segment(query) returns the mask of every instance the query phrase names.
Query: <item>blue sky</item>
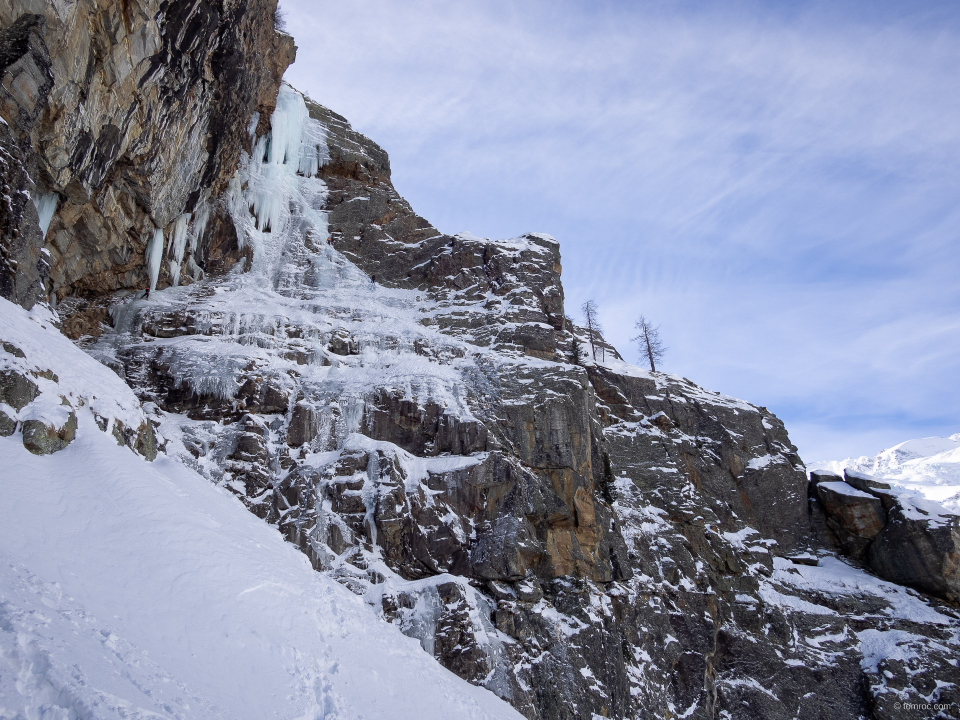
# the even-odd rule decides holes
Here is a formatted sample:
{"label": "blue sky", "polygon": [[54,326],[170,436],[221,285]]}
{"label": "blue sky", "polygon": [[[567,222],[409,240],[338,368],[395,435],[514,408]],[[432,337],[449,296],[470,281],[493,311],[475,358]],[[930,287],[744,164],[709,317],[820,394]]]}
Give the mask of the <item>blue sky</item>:
{"label": "blue sky", "polygon": [[663,367],[708,387],[769,407],[782,418],[806,461],[873,453],[905,439],[960,431],[960,3],[777,2],[468,2],[281,0],[300,52],[286,79],[347,118],[390,153],[395,186],[418,212],[444,231],[508,238],[530,230],[552,233],[561,242],[568,313],[589,297],[597,301],[607,334],[629,359],[637,359],[629,338],[638,313],[654,318],[669,349]]}

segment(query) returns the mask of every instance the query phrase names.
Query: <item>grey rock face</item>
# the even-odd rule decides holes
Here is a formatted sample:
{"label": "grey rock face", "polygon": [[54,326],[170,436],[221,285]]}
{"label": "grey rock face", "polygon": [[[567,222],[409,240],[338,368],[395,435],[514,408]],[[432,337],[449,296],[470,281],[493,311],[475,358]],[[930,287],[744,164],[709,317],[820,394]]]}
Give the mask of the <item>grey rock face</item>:
{"label": "grey rock face", "polygon": [[293,447],[300,447],[314,439],[319,431],[318,415],[314,410],[307,406],[298,403],[293,410],[287,435],[287,444]]}
{"label": "grey rock face", "polygon": [[870,546],[869,564],[880,576],[892,581],[913,587],[960,604],[960,516],[938,513],[935,509],[919,507],[905,498],[889,509],[889,521]]}
{"label": "grey rock face", "polygon": [[0,71],[5,81],[0,89],[0,110],[5,118],[23,133],[30,133],[39,119],[54,84],[51,61],[44,38],[46,33],[46,20],[42,14],[22,14],[10,26],[0,31]]}
{"label": "grey rock face", "polygon": [[45,282],[50,270],[48,256],[43,253],[43,238],[39,228],[37,211],[30,197],[37,190],[32,180],[36,167],[36,156],[28,144],[15,138],[8,126],[0,124],[0,191],[5,200],[0,205],[0,295],[28,308],[45,297]]}
{"label": "grey rock face", "polygon": [[794,446],[790,442],[781,421],[765,410],[705,390],[688,381],[666,375],[619,376],[600,366],[590,371],[597,392],[600,415],[611,428],[605,433],[615,471],[622,467],[642,473],[648,468],[671,467],[685,482],[665,481],[661,473],[653,472],[644,490],[658,495],[672,516],[682,521],[699,516],[706,508],[712,514],[704,520],[733,528],[752,527],[778,543],[778,553],[788,553],[809,543],[806,502],[807,482]]}
{"label": "grey rock face", "polygon": [[827,473],[811,473],[818,498],[824,509],[826,525],[830,531],[830,540],[844,554],[865,563],[882,578],[915,588],[954,603],[960,602],[960,517],[947,512],[937,504],[896,492],[891,484],[863,473],[845,470],[843,483],[838,476]]}
{"label": "grey rock face", "polygon": [[[909,579],[939,576],[952,592],[954,533],[939,517],[921,528],[913,510],[879,501],[889,520],[872,536],[880,512],[872,500],[858,508],[828,493],[831,480],[819,478],[812,500],[802,464],[780,420],[763,408],[705,390],[685,379],[630,367],[602,337],[592,337],[601,361],[569,359],[570,346],[587,335],[565,317],[560,244],[536,232],[505,241],[439,233],[394,191],[387,154],[334,113],[311,102],[307,108],[326,144],[319,188],[308,198],[280,198],[294,212],[284,228],[252,222],[236,168],[254,138],[266,134],[282,71],[293,58],[292,41],[272,31],[273,0],[219,0],[212,3],[85,0],[63,5],[29,0],[0,7],[4,118],[2,181],[19,198],[0,221],[5,253],[0,290],[26,304],[53,291],[64,312],[64,329],[75,337],[105,335],[83,343],[149,401],[181,417],[167,450],[232,492],[306,554],[314,565],[364,597],[452,671],[497,693],[531,719],[613,718],[888,717],[894,702],[949,702],[960,686],[958,620],[929,602],[839,560],[824,541],[832,526],[869,542],[869,561],[913,568]],[[180,271],[196,283],[144,299],[107,292],[145,287],[144,247],[157,228],[165,232],[159,288]],[[77,418],[71,413],[61,427],[26,419],[22,436],[33,452],[51,452],[72,440]],[[153,428],[100,419],[101,428],[150,459],[158,450]],[[47,237],[49,278],[39,263],[43,242],[23,191],[58,201]],[[0,383],[12,413],[37,399],[22,373]],[[168,242],[189,212],[192,251],[179,258]],[[270,257],[254,253],[250,227]]]}
{"label": "grey rock face", "polygon": [[[220,0],[208,3],[137,0],[120,4],[104,0],[54,4],[39,0],[0,4],[0,112],[10,125],[15,139],[35,153],[34,196],[55,199],[58,206],[46,235],[50,277],[30,277],[27,285],[45,284],[44,293],[0,286],[5,296],[29,304],[53,291],[58,301],[69,295],[96,295],[119,288],[146,288],[145,249],[156,228],[164,231],[166,242],[159,286],[170,284],[172,271],[192,280],[209,257],[215,266],[234,252],[225,242],[213,201],[233,174],[243,146],[249,143],[248,124],[255,112],[261,118],[260,134],[266,132],[282,75],[296,53],[291,37],[275,33],[272,20],[277,0]],[[5,241],[22,270],[36,261],[25,256],[40,249],[35,230],[36,216],[28,212],[21,218],[0,219],[0,227],[19,228],[18,245]],[[170,241],[178,218],[191,213],[196,223],[192,250],[179,259]]]}
{"label": "grey rock face", "polygon": [[43,238],[38,226],[38,217],[35,205],[29,200],[37,191],[34,179],[37,175],[38,159],[26,136],[36,124],[53,84],[49,57],[43,38],[47,24],[42,16],[25,14],[9,27],[0,31],[0,116],[10,119],[0,125],[0,190],[5,201],[0,204],[0,295],[28,308],[38,300],[46,298],[45,285],[50,270],[49,255],[43,253]]}

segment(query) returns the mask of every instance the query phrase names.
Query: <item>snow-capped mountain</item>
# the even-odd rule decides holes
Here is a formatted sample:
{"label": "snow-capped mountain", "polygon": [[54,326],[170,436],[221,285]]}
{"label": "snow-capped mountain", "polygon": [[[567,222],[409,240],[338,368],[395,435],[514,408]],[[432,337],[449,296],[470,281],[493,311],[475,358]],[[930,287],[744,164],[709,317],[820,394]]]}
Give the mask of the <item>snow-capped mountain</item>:
{"label": "snow-capped mountain", "polygon": [[813,463],[808,467],[812,470],[828,470],[841,474],[847,469],[870,474],[888,481],[892,481],[905,490],[917,493],[940,504],[955,513],[960,513],[960,432],[947,437],[931,437],[906,441],[883,451],[873,457],[864,456],[842,460]]}

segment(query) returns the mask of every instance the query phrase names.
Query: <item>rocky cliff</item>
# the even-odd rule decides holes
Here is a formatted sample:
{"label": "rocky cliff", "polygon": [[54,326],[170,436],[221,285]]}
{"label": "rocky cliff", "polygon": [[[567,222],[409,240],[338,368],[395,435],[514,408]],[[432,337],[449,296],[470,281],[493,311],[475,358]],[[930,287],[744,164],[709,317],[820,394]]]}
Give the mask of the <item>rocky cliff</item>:
{"label": "rocky cliff", "polygon": [[[249,4],[171,4],[121,20],[124,48],[149,35],[129,97],[137,108],[103,152],[114,159],[101,177],[100,150],[85,150],[75,166],[54,161],[77,155],[86,109],[69,125],[56,98],[91,95],[117,72],[105,53],[67,62],[71,51],[49,40],[55,13],[46,5],[10,24],[10,46],[27,47],[3,77],[53,78],[32,127],[10,111],[6,182],[41,199],[9,205],[6,295],[28,305],[31,293],[58,301],[62,326],[137,391],[161,448],[229,490],[307,554],[314,566],[359,594],[453,672],[498,694],[530,718],[653,717],[900,717],[896,703],[960,703],[960,621],[951,605],[870,575],[856,558],[838,557],[840,545],[781,422],[764,408],[707,391],[686,379],[629,366],[608,344],[600,360],[570,358],[573,339],[587,334],[565,315],[559,244],[543,233],[499,241],[441,233],[413,211],[391,186],[388,155],[340,116],[276,82],[293,49],[262,20],[274,10]],[[86,31],[100,38],[111,12],[85,4]],[[179,151],[168,157],[148,140],[179,132]],[[125,291],[151,283],[163,290],[145,298]],[[251,52],[268,52],[270,62],[249,66]],[[221,102],[231,87],[243,89],[232,105]],[[100,71],[80,76],[75,67],[93,62]]]}
{"label": "rocky cliff", "polygon": [[[0,62],[0,112],[7,123],[4,145],[30,176],[28,192],[36,199],[35,208],[9,208],[18,217],[25,211],[25,222],[6,225],[32,228],[7,242],[0,282],[18,302],[31,306],[37,299],[92,298],[118,289],[137,289],[201,277],[212,250],[200,240],[201,231],[183,235],[188,218],[198,228],[217,225],[213,202],[234,174],[244,144],[249,152],[248,124],[253,117],[265,119],[256,130],[266,132],[282,74],[296,56],[292,38],[274,31],[275,0],[163,0],[52,2],[45,0],[5,1],[0,4],[3,52]],[[159,237],[153,273],[150,277],[146,247]]]}

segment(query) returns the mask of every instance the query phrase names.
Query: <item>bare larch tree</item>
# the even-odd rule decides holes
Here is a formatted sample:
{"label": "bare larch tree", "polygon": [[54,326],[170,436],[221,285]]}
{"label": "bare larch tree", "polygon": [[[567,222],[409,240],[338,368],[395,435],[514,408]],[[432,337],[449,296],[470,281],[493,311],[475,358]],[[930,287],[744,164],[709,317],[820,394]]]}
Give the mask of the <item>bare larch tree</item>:
{"label": "bare larch tree", "polygon": [[[602,331],[598,318],[598,309],[594,300],[590,299],[585,302],[581,307],[588,332],[588,336],[594,361],[597,359],[597,345],[596,341]],[[601,345],[601,357],[603,360],[603,348]]]}
{"label": "bare larch tree", "polygon": [[660,362],[667,348],[663,344],[659,335],[659,326],[655,326],[642,314],[635,324],[635,327],[640,333],[631,339],[638,344],[639,351],[641,356],[647,359],[650,365],[651,371],[656,372],[656,363]]}

